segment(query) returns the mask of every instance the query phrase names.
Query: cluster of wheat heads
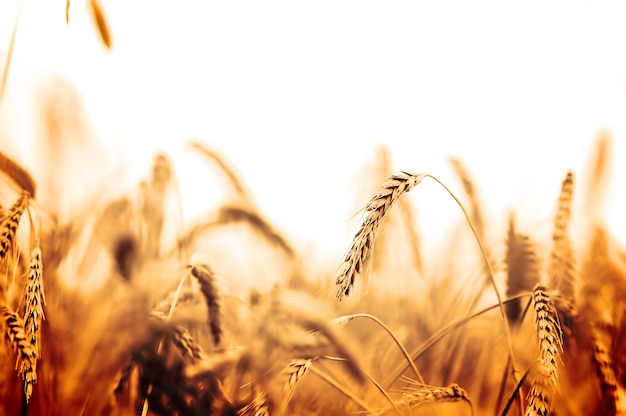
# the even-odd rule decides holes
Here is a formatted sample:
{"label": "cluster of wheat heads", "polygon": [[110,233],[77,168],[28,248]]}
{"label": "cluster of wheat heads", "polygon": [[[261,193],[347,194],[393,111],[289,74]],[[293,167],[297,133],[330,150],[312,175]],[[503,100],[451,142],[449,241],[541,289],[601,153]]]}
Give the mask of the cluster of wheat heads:
{"label": "cluster of wheat heads", "polygon": [[[489,216],[483,211],[474,182],[460,159],[452,160],[467,197],[467,206],[433,175],[399,172],[385,178],[369,202],[342,263],[311,270],[305,266],[304,253],[262,215],[236,174],[216,152],[197,142],[191,148],[219,169],[234,197],[169,241],[162,230],[172,220],[166,203],[175,197],[176,175],[167,155],[157,155],[147,179],[111,199],[88,201],[84,210],[64,224],[35,200],[35,187],[30,175],[7,157],[0,159],[3,178],[1,237],[3,357],[0,413],[10,415],[112,414],[119,415],[227,415],[348,414],[399,415],[444,414],[608,415],[623,413],[626,355],[623,351],[626,258],[597,213],[584,216],[587,239],[582,245],[573,239],[575,174],[567,172],[557,201],[551,241],[542,246],[521,228],[512,214],[499,244],[488,240]],[[472,265],[460,276],[456,267],[433,273],[419,252],[420,240],[412,213],[420,185],[425,180],[440,184],[457,201],[473,238],[472,247],[449,245],[444,257]],[[275,273],[287,276],[266,290],[246,282],[236,268],[226,267],[203,244],[207,237],[221,240],[226,234],[242,234],[253,250],[244,251],[246,264],[260,267],[269,261]],[[365,277],[378,289],[396,279],[406,283],[419,280],[415,292],[374,290],[352,299]],[[595,165],[583,197],[600,187],[607,173]],[[381,151],[382,159],[372,176],[375,183],[392,168],[388,151]],[[597,143],[595,164],[602,165],[607,153],[606,137]],[[274,251],[270,261],[260,244]],[[330,287],[326,276],[335,271]]]}

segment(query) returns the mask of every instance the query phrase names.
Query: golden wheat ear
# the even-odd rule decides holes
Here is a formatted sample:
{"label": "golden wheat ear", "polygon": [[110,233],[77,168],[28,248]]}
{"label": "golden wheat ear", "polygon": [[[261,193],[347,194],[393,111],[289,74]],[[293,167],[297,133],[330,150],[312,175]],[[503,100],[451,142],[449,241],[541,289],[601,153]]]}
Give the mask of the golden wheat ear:
{"label": "golden wheat ear", "polygon": [[577,281],[575,260],[572,245],[568,233],[568,229],[571,213],[573,196],[574,180],[573,174],[570,170],[563,181],[558,204],[557,214],[555,218],[553,236],[553,246],[549,274],[551,281],[551,287],[558,291],[567,298],[575,302],[576,298],[576,289]]}
{"label": "golden wheat ear", "polygon": [[337,290],[336,297],[340,300],[351,293],[356,277],[364,273],[372,254],[377,231],[385,215],[404,193],[408,192],[423,180],[426,175],[408,173],[404,171],[391,175],[378,192],[368,203],[365,208],[365,214],[360,227],[353,240],[350,248],[344,260],[339,274],[336,279]]}
{"label": "golden wheat ear", "polygon": [[36,368],[37,360],[37,352],[24,330],[24,323],[18,314],[11,310],[6,305],[0,305],[0,323],[4,329],[4,336],[6,343],[17,353],[17,363],[16,365],[24,383],[23,388],[24,395],[27,402],[30,400],[33,392],[33,387],[37,380]]}
{"label": "golden wheat ear", "polygon": [[551,414],[555,395],[558,387],[558,367],[561,363],[561,355],[563,348],[562,332],[554,305],[545,287],[537,285],[533,291],[533,302],[535,314],[535,335],[539,353],[539,359],[531,374],[534,375],[525,413],[526,416],[541,416]]}
{"label": "golden wheat ear", "polygon": [[197,280],[200,285],[200,288],[206,302],[208,311],[208,322],[214,345],[218,346],[221,340],[223,331],[222,328],[222,313],[220,305],[220,299],[215,277],[214,273],[210,267],[206,264],[195,264],[191,266],[191,273]]}
{"label": "golden wheat ear", "polygon": [[[531,292],[540,280],[540,267],[538,258],[535,247],[529,236],[520,233],[516,231],[514,214],[509,217],[509,223],[506,242],[507,246],[506,259],[505,261],[507,269],[507,297],[511,298],[521,293]],[[518,298],[509,302],[504,306],[510,323],[516,325],[520,323],[520,319],[522,315],[522,299]]]}
{"label": "golden wheat ear", "polygon": [[0,261],[4,261],[15,255],[17,251],[16,241],[16,234],[22,215],[29,205],[30,195],[28,191],[24,191],[10,209],[9,214],[0,220]]}

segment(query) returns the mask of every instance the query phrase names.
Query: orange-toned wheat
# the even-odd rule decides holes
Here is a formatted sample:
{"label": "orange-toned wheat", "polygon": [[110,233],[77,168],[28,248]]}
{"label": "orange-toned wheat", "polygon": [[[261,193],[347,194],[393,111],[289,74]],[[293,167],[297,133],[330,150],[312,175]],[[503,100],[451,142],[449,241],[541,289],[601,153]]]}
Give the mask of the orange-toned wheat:
{"label": "orange-toned wheat", "polygon": [[284,370],[284,374],[288,377],[283,386],[283,401],[281,407],[285,409],[295,393],[295,389],[298,382],[305,375],[313,360],[311,359],[293,359]]}
{"label": "orange-toned wheat", "polygon": [[425,175],[401,171],[390,176],[382,186],[380,191],[369,201],[365,208],[365,215],[360,227],[353,240],[350,248],[345,258],[336,281],[337,289],[336,296],[338,300],[350,294],[356,277],[364,272],[373,250],[376,233],[382,220],[389,209],[400,197],[422,181]]}
{"label": "orange-toned wheat", "polygon": [[191,274],[196,278],[200,285],[201,291],[204,295],[208,310],[208,322],[213,340],[215,346],[219,345],[222,337],[221,312],[219,294],[214,274],[211,268],[205,264],[194,264],[191,269]]}
{"label": "orange-toned wheat", "polygon": [[576,286],[575,263],[573,248],[568,233],[568,225],[570,221],[574,182],[573,173],[569,171],[562,183],[557,212],[555,219],[553,235],[553,245],[549,275],[552,280],[552,287],[560,292],[567,298],[575,301]]}
{"label": "orange-toned wheat", "polygon": [[32,395],[33,385],[37,381],[36,370],[36,361],[37,353],[31,344],[24,332],[24,325],[22,320],[17,313],[11,310],[6,306],[0,304],[0,322],[4,327],[4,334],[6,342],[13,348],[17,355],[17,366],[24,383],[24,394],[27,401],[29,401]]}
{"label": "orange-toned wheat", "polygon": [[525,416],[542,416],[550,414],[552,410],[552,403],[555,391],[558,385],[558,366],[561,360],[560,355],[563,350],[562,333],[554,305],[544,286],[537,285],[533,292],[533,299],[535,314],[535,331],[539,349],[539,362],[529,395],[529,401],[525,411]]}
{"label": "orange-toned wheat", "polygon": [[396,406],[401,409],[411,409],[427,402],[452,402],[465,401],[471,405],[471,401],[466,391],[457,384],[453,384],[448,387],[440,387],[424,385],[418,385],[415,387],[407,387],[404,392],[401,399],[395,402]]}
{"label": "orange-toned wheat", "polygon": [[[528,236],[517,232],[515,226],[514,216],[512,214],[509,219],[509,224],[507,236],[507,251],[506,255],[507,277],[507,296],[512,297],[521,293],[531,291],[540,282],[540,266],[535,246]],[[505,308],[509,321],[513,324],[517,323],[521,316],[522,310],[522,299],[516,299],[506,304]]]}
{"label": "orange-toned wheat", "polygon": [[18,199],[10,209],[10,213],[0,221],[0,260],[4,260],[9,256],[14,255],[16,250],[15,241],[17,229],[23,213],[28,206],[30,198],[30,194],[24,190]]}
{"label": "orange-toned wheat", "polygon": [[40,249],[37,247],[32,250],[29,275],[24,298],[24,330],[28,340],[35,350],[38,358],[40,358],[41,346],[41,327],[44,316],[43,306],[45,303],[45,295],[42,275],[43,271],[42,254]]}
{"label": "orange-toned wheat", "polygon": [[618,400],[618,382],[613,368],[611,356],[597,334],[597,330],[592,329],[591,343],[592,345],[592,362],[596,370],[596,375],[598,378],[602,392],[604,409],[607,415],[612,415],[616,413],[616,408]]}

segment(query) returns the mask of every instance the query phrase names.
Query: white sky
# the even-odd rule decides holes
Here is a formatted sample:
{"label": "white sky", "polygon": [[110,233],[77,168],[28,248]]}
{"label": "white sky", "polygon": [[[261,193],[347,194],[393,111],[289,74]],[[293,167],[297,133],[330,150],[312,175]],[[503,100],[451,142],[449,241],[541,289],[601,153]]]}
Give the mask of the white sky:
{"label": "white sky", "polygon": [[[551,220],[560,184],[567,168],[581,174],[595,134],[605,127],[615,136],[615,172],[608,216],[621,240],[626,242],[626,201],[624,197],[626,143],[626,2],[577,2],[389,1],[187,1],[179,2],[102,0],[113,38],[113,50],[106,52],[99,41],[85,1],[72,1],[69,27],[65,23],[65,0],[24,0],[7,93],[0,114],[0,129],[12,142],[7,145],[27,167],[35,132],[32,116],[36,89],[46,74],[59,73],[79,88],[97,136],[111,155],[144,173],[156,149],[166,149],[173,157],[182,185],[187,217],[198,200],[203,208],[210,199],[209,173],[181,143],[196,137],[221,152],[239,172],[263,210],[278,226],[302,242],[313,241],[324,249],[346,249],[353,222],[348,222],[356,204],[350,186],[379,143],[390,146],[396,169],[433,173],[456,190],[461,189],[445,159],[449,155],[460,156],[471,170],[490,209],[499,220],[510,207],[521,206],[537,220]],[[419,204],[419,220],[426,233],[423,240],[460,216],[450,200],[432,185],[410,193]],[[5,55],[18,1],[6,0],[0,3],[0,52]]]}

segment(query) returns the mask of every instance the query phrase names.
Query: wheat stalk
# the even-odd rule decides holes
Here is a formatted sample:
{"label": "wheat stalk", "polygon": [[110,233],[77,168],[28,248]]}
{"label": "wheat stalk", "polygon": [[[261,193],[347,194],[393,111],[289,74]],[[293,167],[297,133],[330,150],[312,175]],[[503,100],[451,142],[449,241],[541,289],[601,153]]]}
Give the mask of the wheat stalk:
{"label": "wheat stalk", "polygon": [[341,267],[341,271],[336,280],[337,289],[336,296],[338,300],[350,294],[356,277],[364,272],[373,250],[376,233],[382,220],[389,209],[399,198],[403,194],[409,191],[423,180],[424,174],[415,174],[402,171],[391,175],[382,186],[378,194],[373,197],[365,207],[365,216],[347,254]]}
{"label": "wheat stalk", "polygon": [[533,381],[529,395],[525,416],[544,416],[552,413],[552,400],[558,384],[558,366],[563,348],[562,333],[554,305],[545,287],[537,285],[533,291],[533,301],[535,313],[535,331],[539,349],[539,360],[537,368],[537,374]]}
{"label": "wheat stalk", "polygon": [[0,321],[4,326],[5,340],[13,349],[17,355],[17,360],[16,367],[19,367],[19,373],[23,379],[24,385],[23,389],[26,401],[29,401],[32,395],[33,384],[37,382],[36,367],[37,353],[24,331],[24,323],[17,313],[14,312],[4,305],[0,305]]}

